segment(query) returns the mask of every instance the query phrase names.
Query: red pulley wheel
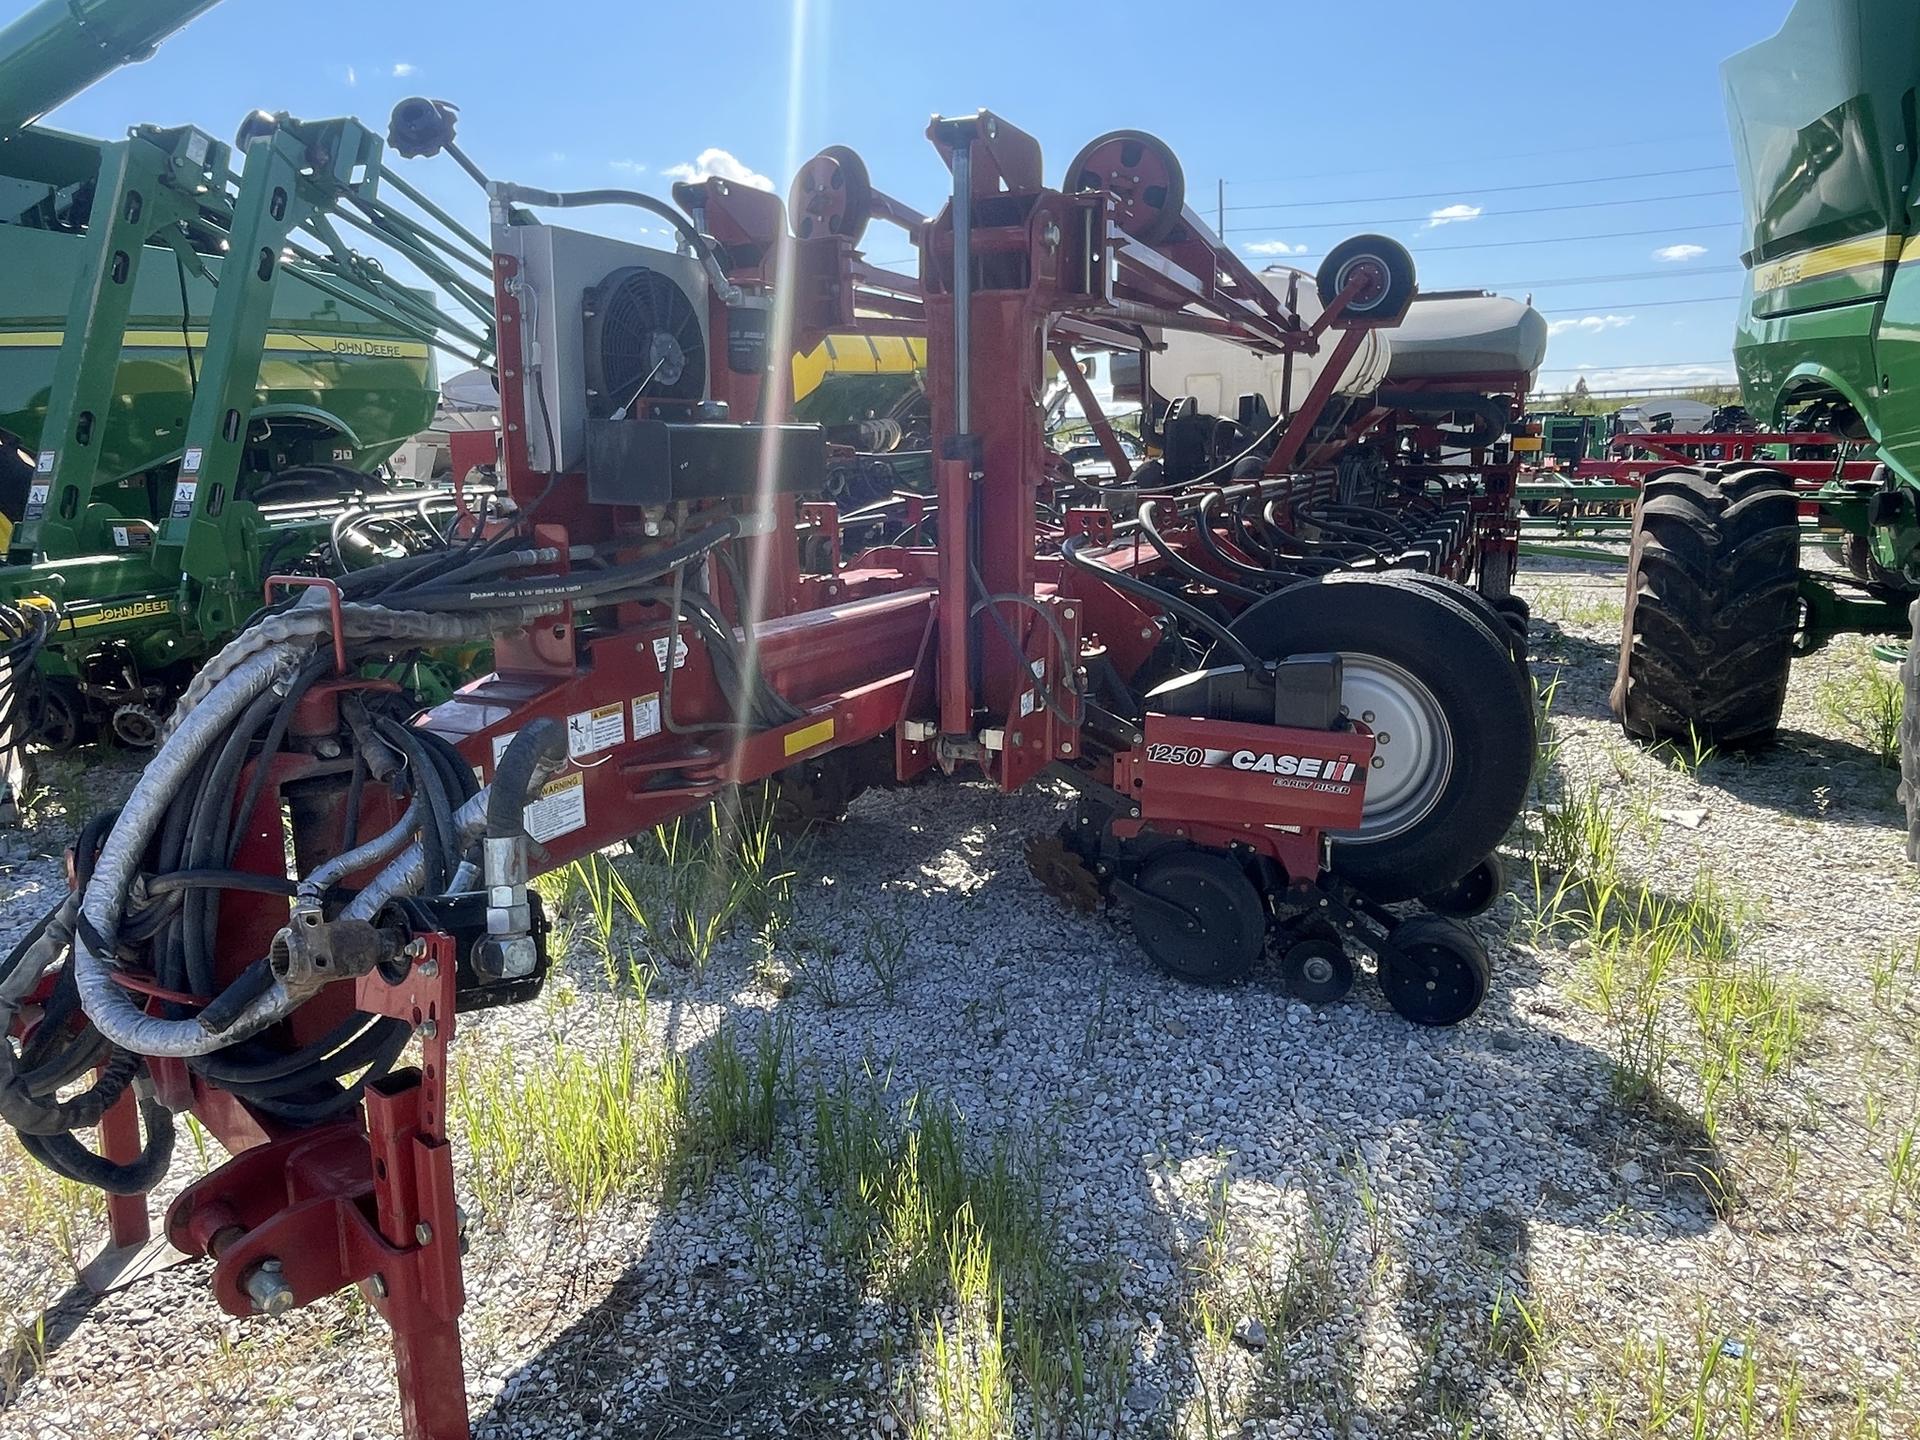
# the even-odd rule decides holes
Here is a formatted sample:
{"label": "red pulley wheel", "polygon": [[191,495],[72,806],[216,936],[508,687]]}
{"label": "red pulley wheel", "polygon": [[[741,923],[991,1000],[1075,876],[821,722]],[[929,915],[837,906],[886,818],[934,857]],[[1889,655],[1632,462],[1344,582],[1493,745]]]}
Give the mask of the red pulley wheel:
{"label": "red pulley wheel", "polygon": [[1065,187],[1068,192],[1104,191],[1113,198],[1115,219],[1124,233],[1148,245],[1166,239],[1178,225],[1184,212],[1184,176],[1177,158],[1165,143],[1143,131],[1119,130],[1098,137],[1083,148],[1069,167]]}
{"label": "red pulley wheel", "polygon": [[829,146],[801,166],[789,193],[788,208],[794,232],[802,240],[824,235],[842,235],[857,243],[872,217],[872,190],[866,166],[857,153],[845,146]]}

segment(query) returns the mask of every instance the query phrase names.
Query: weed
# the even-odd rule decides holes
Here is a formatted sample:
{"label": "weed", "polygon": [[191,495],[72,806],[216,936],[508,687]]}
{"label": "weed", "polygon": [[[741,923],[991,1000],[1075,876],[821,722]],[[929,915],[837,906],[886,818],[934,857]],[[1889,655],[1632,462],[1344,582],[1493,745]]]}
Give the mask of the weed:
{"label": "weed", "polygon": [[1717,755],[1717,747],[1706,740],[1690,720],[1688,726],[1688,741],[1684,746],[1675,740],[1664,741],[1654,747],[1651,753],[1688,779],[1697,779],[1700,770]]}
{"label": "weed", "polygon": [[1893,668],[1878,659],[1863,642],[1855,642],[1846,650],[1846,668],[1822,680],[1814,696],[1818,713],[1844,736],[1862,744],[1883,768],[1899,767],[1899,735],[1903,704],[1903,690]]}

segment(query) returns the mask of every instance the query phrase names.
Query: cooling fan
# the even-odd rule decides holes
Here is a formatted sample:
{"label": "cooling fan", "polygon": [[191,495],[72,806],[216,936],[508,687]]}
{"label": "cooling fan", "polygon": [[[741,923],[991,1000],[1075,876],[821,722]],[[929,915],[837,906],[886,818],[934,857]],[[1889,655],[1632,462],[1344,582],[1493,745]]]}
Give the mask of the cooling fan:
{"label": "cooling fan", "polygon": [[695,402],[705,397],[708,375],[706,348],[699,312],[683,287],[658,270],[636,265],[616,269],[586,293],[584,341],[589,415],[599,419],[630,412],[636,402]]}

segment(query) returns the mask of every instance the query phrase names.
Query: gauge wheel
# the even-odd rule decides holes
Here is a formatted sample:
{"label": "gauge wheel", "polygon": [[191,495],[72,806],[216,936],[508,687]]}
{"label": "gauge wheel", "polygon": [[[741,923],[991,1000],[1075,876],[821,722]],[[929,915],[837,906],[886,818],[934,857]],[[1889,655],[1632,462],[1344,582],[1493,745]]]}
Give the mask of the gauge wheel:
{"label": "gauge wheel", "polygon": [[1282,982],[1288,994],[1309,1005],[1323,1005],[1336,1002],[1350,993],[1355,977],[1354,964],[1337,941],[1311,938],[1299,941],[1288,948],[1281,957]]}
{"label": "gauge wheel", "polygon": [[1132,888],[1138,893],[1129,896],[1135,933],[1143,951],[1165,971],[1183,980],[1215,986],[1241,981],[1250,971],[1264,948],[1267,918],[1261,895],[1238,862],[1222,852],[1183,848],[1164,853],[1143,863]]}
{"label": "gauge wheel", "polygon": [[1443,1027],[1459,1024],[1473,1015],[1485,1000],[1490,986],[1490,962],[1479,940],[1464,927],[1451,920],[1428,916],[1402,922],[1379,950],[1379,983],[1391,1007],[1405,1019],[1424,1026]]}

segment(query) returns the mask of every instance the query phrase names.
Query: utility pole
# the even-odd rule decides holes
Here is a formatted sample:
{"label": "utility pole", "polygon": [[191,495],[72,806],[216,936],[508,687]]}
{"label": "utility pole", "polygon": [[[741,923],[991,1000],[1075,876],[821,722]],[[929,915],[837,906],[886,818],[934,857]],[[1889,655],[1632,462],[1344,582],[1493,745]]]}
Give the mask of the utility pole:
{"label": "utility pole", "polygon": [[1226,182],[1222,177],[1218,182],[1217,215],[1217,232],[1224,241],[1225,235],[1225,210]]}

